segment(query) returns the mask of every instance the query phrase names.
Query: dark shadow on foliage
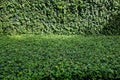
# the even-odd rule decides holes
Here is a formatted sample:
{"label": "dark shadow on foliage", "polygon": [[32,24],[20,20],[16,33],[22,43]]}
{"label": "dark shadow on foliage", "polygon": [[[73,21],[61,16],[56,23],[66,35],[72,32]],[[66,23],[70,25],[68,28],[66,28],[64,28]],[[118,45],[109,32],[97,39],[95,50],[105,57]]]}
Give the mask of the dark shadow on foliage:
{"label": "dark shadow on foliage", "polygon": [[102,33],[102,34],[107,35],[120,35],[120,13],[116,14],[112,14],[109,20],[107,25],[103,28]]}

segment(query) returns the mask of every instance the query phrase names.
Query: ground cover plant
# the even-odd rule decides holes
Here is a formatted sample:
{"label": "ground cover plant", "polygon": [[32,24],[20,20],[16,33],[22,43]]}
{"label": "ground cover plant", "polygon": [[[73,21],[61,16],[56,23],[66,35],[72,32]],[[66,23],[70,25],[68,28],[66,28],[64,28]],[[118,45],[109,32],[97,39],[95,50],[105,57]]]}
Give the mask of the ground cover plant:
{"label": "ground cover plant", "polygon": [[81,80],[88,79],[95,80],[102,79],[107,80],[120,79],[120,36],[90,36],[70,35],[32,35],[28,34],[30,35],[22,35],[4,36],[0,36],[0,80]]}
{"label": "ground cover plant", "polygon": [[120,79],[120,21],[120,0],[0,0],[0,80],[85,80],[87,79],[94,80],[98,79],[103,80],[111,80]]}

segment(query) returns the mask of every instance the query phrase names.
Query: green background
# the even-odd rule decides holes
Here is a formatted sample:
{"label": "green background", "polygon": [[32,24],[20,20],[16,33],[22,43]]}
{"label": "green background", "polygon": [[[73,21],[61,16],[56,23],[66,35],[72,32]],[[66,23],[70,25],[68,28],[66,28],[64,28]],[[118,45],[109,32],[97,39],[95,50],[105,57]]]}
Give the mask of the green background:
{"label": "green background", "polygon": [[118,0],[0,0],[0,34],[26,34],[30,33],[35,34],[52,34],[50,33],[57,34],[106,34],[119,35],[120,33],[120,1]]}

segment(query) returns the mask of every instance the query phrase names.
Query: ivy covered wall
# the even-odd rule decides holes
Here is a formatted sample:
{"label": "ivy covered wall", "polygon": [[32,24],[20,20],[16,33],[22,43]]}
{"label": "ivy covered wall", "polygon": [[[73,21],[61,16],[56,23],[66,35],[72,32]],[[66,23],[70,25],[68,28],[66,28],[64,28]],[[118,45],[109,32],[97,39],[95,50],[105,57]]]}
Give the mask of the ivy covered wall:
{"label": "ivy covered wall", "polygon": [[3,34],[21,34],[30,33],[41,34],[45,33],[62,34],[120,34],[120,1],[118,0],[0,0],[0,33]]}

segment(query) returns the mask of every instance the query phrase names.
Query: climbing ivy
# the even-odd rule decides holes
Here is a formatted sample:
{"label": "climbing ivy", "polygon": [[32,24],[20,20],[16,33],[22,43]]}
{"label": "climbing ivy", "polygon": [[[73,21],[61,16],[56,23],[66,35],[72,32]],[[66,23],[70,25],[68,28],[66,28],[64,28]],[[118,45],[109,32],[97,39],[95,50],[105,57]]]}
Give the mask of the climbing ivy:
{"label": "climbing ivy", "polygon": [[[118,0],[0,0],[0,33],[3,34],[19,34],[30,33],[41,34],[45,33],[64,34],[102,34],[100,33],[107,34],[120,34],[120,28],[119,30],[120,21],[118,17],[119,17],[120,11],[120,1]],[[114,16],[116,17],[114,20]]]}

